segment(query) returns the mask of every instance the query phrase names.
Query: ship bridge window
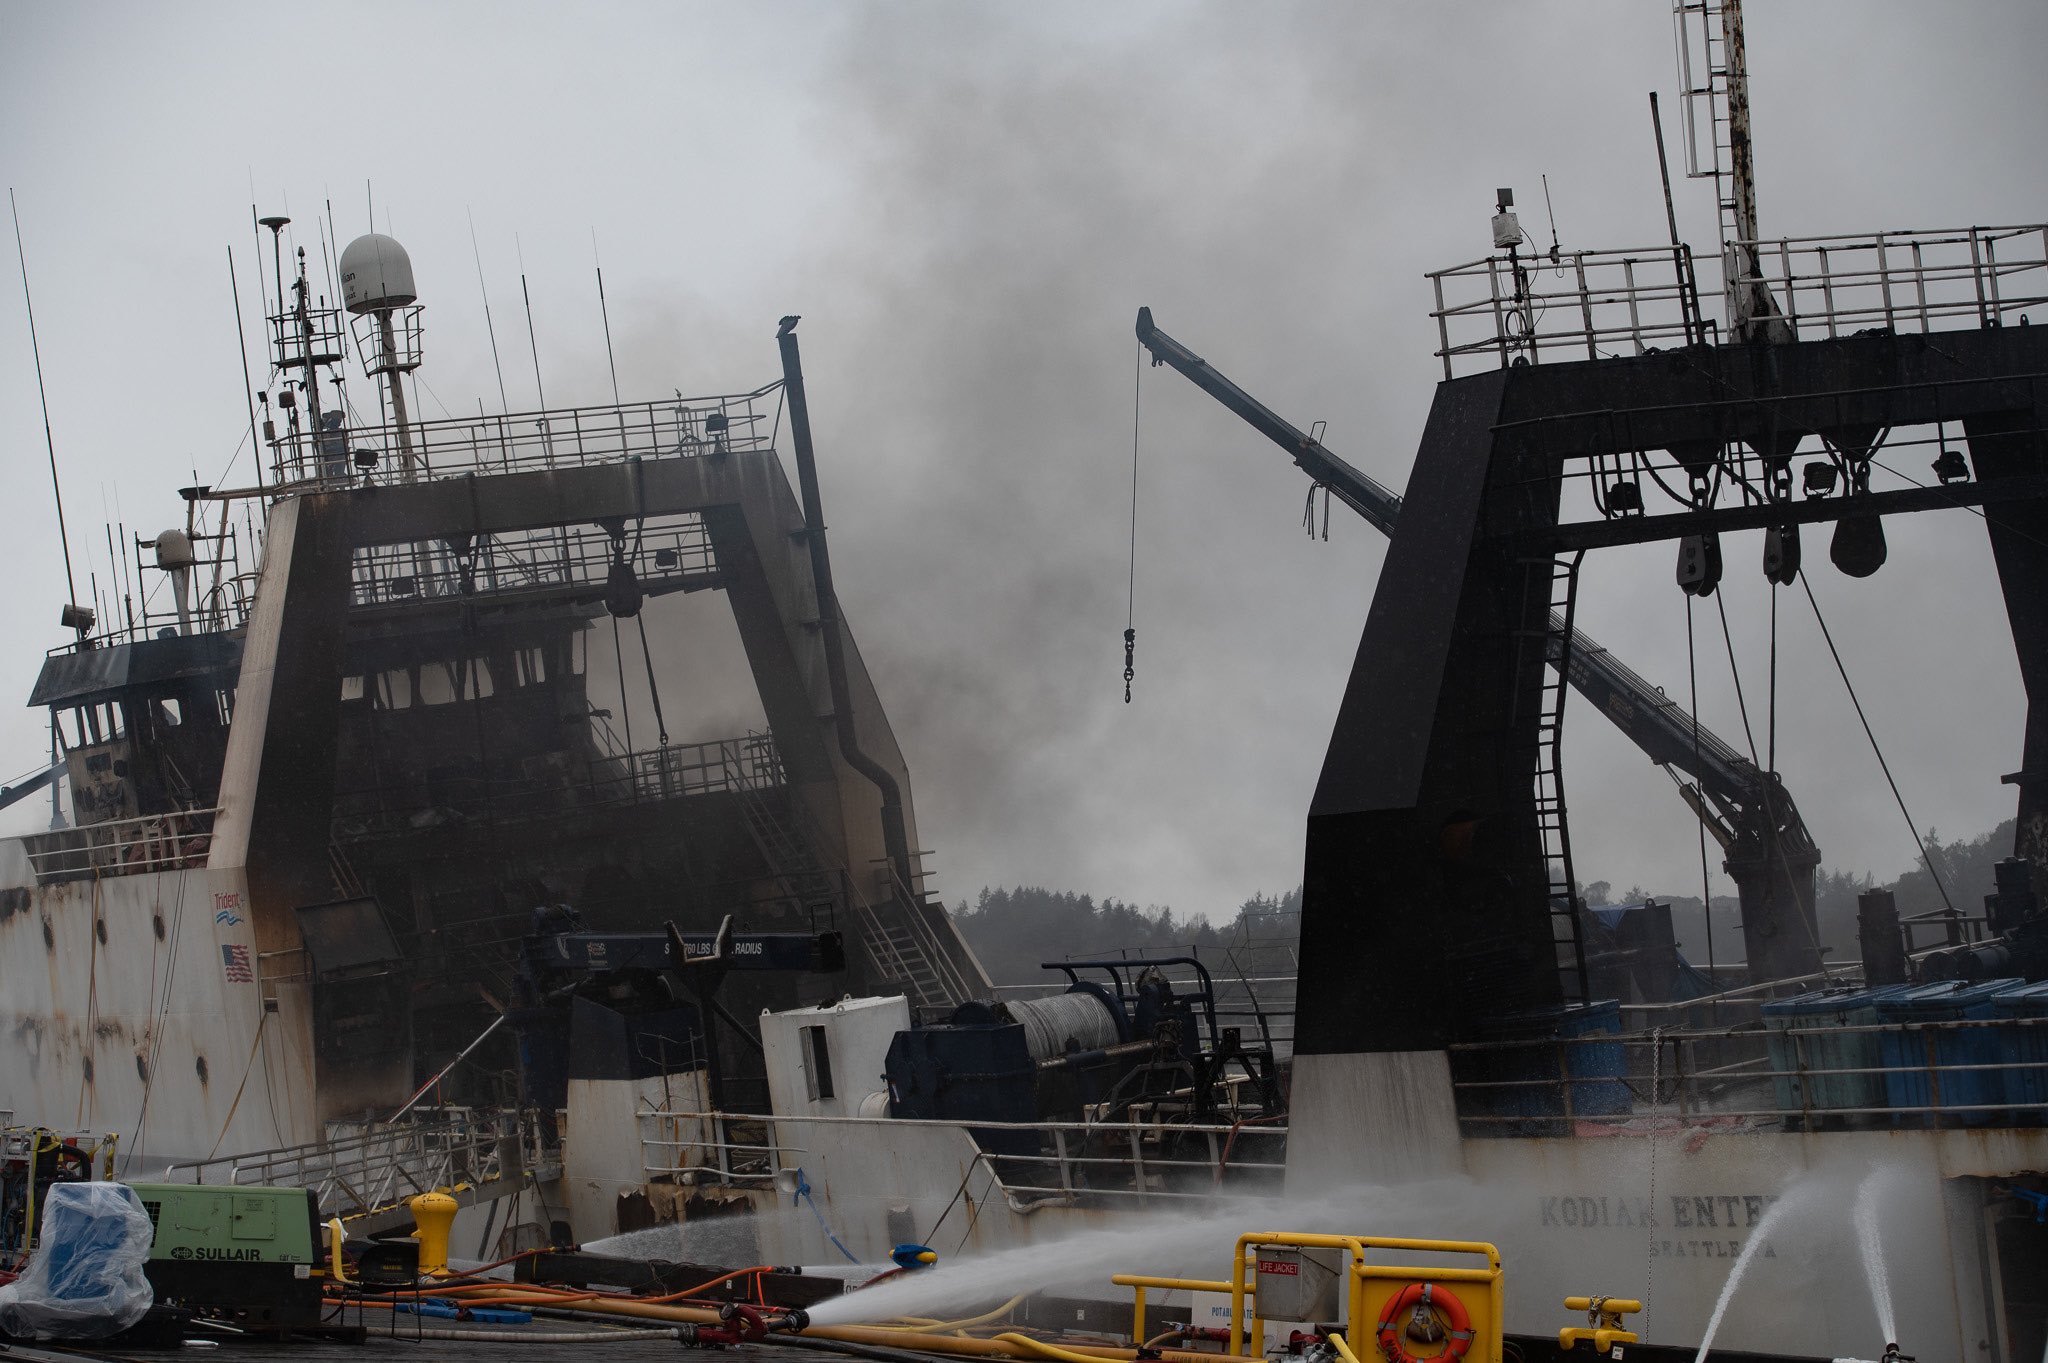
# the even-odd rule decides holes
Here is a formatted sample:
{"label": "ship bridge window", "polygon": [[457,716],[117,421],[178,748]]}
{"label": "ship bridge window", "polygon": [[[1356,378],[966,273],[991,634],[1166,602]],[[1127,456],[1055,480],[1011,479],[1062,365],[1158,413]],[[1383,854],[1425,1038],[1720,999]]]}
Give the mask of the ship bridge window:
{"label": "ship bridge window", "polygon": [[519,649],[514,655],[517,686],[525,686],[545,683],[547,676],[545,650],[538,648]]}
{"label": "ship bridge window", "polygon": [[424,666],[420,669],[419,704],[431,706],[447,704],[458,700],[471,701],[483,699],[495,693],[489,666],[480,657],[449,663],[437,663]]}
{"label": "ship bridge window", "polygon": [[449,703],[457,698],[452,672],[448,666],[441,664],[429,664],[420,669],[419,704],[431,706]]}
{"label": "ship bridge window", "polygon": [[409,708],[413,700],[410,674],[401,668],[378,674],[377,699],[378,707],[387,710],[397,710]]}
{"label": "ship bridge window", "polygon": [[807,1096],[814,1101],[833,1099],[834,1091],[826,1029],[821,1026],[805,1026],[801,1030],[803,1068],[805,1073]]}
{"label": "ship bridge window", "polygon": [[163,726],[175,727],[182,724],[182,710],[179,700],[174,697],[164,697],[155,702],[158,722]]}
{"label": "ship bridge window", "polygon": [[120,706],[112,703],[104,703],[53,711],[63,746],[73,748],[100,744],[120,737],[123,731]]}
{"label": "ship bridge window", "polygon": [[344,703],[362,700],[366,693],[365,679],[361,674],[343,677],[341,687],[341,699]]}

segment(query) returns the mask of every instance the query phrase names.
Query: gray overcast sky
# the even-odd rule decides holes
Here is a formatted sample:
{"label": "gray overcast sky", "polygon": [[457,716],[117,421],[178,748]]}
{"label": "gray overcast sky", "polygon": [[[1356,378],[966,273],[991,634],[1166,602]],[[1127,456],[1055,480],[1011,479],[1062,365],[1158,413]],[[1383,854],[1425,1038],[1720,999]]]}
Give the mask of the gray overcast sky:
{"label": "gray overcast sky", "polygon": [[[534,405],[517,278],[524,259],[550,403],[609,399],[591,256],[599,246],[626,397],[750,388],[776,377],[775,319],[799,311],[841,596],[909,758],[924,840],[949,901],[997,884],[1038,883],[1213,914],[1299,880],[1303,819],[1383,551],[1375,531],[1336,517],[1328,544],[1300,534],[1304,480],[1279,454],[1167,369],[1143,377],[1135,705],[1120,703],[1136,306],[1150,303],[1162,326],[1386,483],[1402,486],[1438,374],[1425,271],[1485,255],[1494,187],[1516,186],[1525,223],[1546,239],[1539,176],[1547,172],[1565,247],[1645,247],[1665,236],[1644,92],[1677,102],[1667,6],[1434,4],[0,5],[0,177],[18,193],[74,548],[106,577],[103,507],[145,534],[176,521],[189,470],[217,482],[246,428],[225,255],[233,247],[253,318],[250,201],[309,225],[329,199],[343,241],[365,229],[365,191],[413,256],[428,314],[427,416],[499,406],[468,228],[473,215],[514,409]],[[1763,231],[1780,236],[2042,221],[2048,5],[2009,3],[1757,3],[1747,6]],[[1918,823],[1973,834],[2010,815],[2023,702],[1979,524],[1962,512],[1893,527],[1891,566],[1870,581],[1812,575]],[[1800,599],[1781,602],[1780,764],[1832,866],[1897,874],[1913,850]],[[14,518],[0,694],[25,697],[64,596],[24,314],[11,264],[0,324],[0,446]],[[1567,763],[1581,876],[1697,891],[1696,832],[1664,777],[1582,711]],[[1662,548],[1589,559],[1580,620],[1643,673],[1684,695],[1685,611]],[[1748,535],[1729,543],[1728,603],[1752,700],[1762,694],[1764,589]],[[1743,732],[1712,617],[1700,616],[1704,718],[1738,746]],[[728,732],[748,707],[705,661],[689,737]],[[35,714],[0,712],[0,767],[29,769],[47,741]],[[1715,239],[1710,190],[1680,182],[1681,229],[1702,247]]]}

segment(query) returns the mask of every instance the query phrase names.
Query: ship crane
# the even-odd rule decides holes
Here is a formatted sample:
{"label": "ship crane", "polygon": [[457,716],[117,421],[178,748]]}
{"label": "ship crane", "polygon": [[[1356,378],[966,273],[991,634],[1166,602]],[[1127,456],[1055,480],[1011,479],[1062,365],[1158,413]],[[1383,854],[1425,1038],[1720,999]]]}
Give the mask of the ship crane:
{"label": "ship crane", "polygon": [[[1778,774],[1764,771],[1694,719],[1690,713],[1579,630],[1571,630],[1567,681],[1657,765],[1681,771],[1693,779],[1680,787],[1681,795],[1722,849],[1726,871],[1736,883],[1749,973],[1754,982],[1811,975],[1822,968],[1815,910],[1815,872],[1821,856]],[[1295,427],[1154,324],[1149,307],[1138,310],[1137,337],[1157,364],[1169,365],[1284,450],[1304,473],[1381,532],[1391,536],[1401,514],[1402,498],[1326,448],[1321,441]],[[1556,669],[1564,655],[1565,623],[1553,612],[1547,661]]]}

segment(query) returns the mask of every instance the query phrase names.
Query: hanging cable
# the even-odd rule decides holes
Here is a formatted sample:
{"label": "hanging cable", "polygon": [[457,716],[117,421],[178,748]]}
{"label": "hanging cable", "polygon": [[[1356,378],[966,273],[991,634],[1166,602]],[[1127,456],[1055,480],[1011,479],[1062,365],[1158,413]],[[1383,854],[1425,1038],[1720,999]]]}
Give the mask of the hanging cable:
{"label": "hanging cable", "polygon": [[[1688,671],[1693,749],[1693,769],[1696,774],[1701,768],[1700,726],[1693,616],[1694,598],[1688,593],[1686,597],[1686,612],[1688,655]],[[1702,898],[1707,944],[1709,978],[1715,977],[1716,965],[1712,925],[1709,863],[1706,845],[1706,826],[1703,818],[1699,824],[1699,850],[1702,875]],[[1699,789],[1697,776],[1694,788]]]}
{"label": "hanging cable", "polygon": [[628,699],[623,669],[623,646],[617,616],[612,616],[612,626],[614,634],[615,657],[620,701],[620,709],[628,755],[633,752],[630,706]]}
{"label": "hanging cable", "polygon": [[1134,387],[1131,498],[1129,525],[1129,565],[1127,581],[1127,624],[1124,634],[1124,702],[1129,705],[1131,699],[1131,686],[1134,676],[1134,655],[1135,633],[1134,622],[1136,527],[1138,500],[1138,478],[1140,411],[1144,350],[1142,343],[1138,346],[1134,372]]}
{"label": "hanging cable", "polygon": [[1746,698],[1732,646],[1732,638],[1725,608],[1725,594],[1716,592],[1715,596],[1726,654],[1729,662],[1734,689],[1751,761],[1754,765],[1759,758],[1747,710]]}
{"label": "hanging cable", "polygon": [[[1774,835],[1779,826],[1779,816],[1774,804],[1772,776],[1775,772],[1775,677],[1776,641],[1774,584],[1772,591],[1771,689],[1770,740],[1771,765],[1763,768],[1757,794],[1763,805],[1766,822],[1774,834],[1770,839],[1770,848],[1776,855],[1779,871],[1788,885],[1792,879],[1792,871],[1781,841]],[[1715,594],[1728,659],[1752,766],[1760,764],[1747,710],[1746,697],[1733,650],[1731,634],[1725,607],[1725,593]],[[1810,946],[1819,951],[1822,947],[1803,913],[1793,913],[1794,918]]]}
{"label": "hanging cable", "polygon": [[669,744],[669,735],[666,727],[644,622],[644,616],[635,615],[640,636],[653,709],[659,732],[660,747],[665,750]]}
{"label": "hanging cable", "polygon": [[1778,643],[1778,585],[1775,581],[1770,584],[1769,649],[1767,708],[1767,772],[1775,772],[1777,673]]}
{"label": "hanging cable", "polygon": [[1305,505],[1302,524],[1309,538],[1315,540],[1318,536],[1316,509],[1318,492],[1322,497],[1322,511],[1320,537],[1325,543],[1328,539],[1329,513],[1329,487],[1321,482],[1313,482],[1309,489]]}
{"label": "hanging cable", "polygon": [[1911,815],[1879,745],[1823,617],[1807,577],[1801,570],[1800,581],[1857,715],[1922,859],[1940,895],[1948,913],[1953,917],[1957,911]]}

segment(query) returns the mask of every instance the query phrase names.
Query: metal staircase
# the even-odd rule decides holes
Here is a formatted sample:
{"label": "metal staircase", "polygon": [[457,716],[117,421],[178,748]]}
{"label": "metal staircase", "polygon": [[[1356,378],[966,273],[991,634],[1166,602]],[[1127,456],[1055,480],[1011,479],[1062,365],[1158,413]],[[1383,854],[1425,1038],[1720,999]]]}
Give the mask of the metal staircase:
{"label": "metal staircase", "polygon": [[844,872],[836,876],[818,865],[811,839],[785,821],[768,797],[768,787],[748,779],[738,785],[743,823],[767,867],[785,893],[804,906],[845,903],[862,948],[882,979],[899,984],[913,1006],[938,1009],[953,1006],[971,996],[971,990],[922,916],[923,907],[884,869],[890,883],[871,901]]}
{"label": "metal staircase", "polygon": [[341,1217],[353,1236],[375,1235],[411,1224],[409,1197],[436,1189],[448,1191],[462,1207],[515,1195],[532,1181],[545,1183],[560,1177],[558,1158],[542,1144],[536,1113],[451,1108],[418,1112],[410,1120],[389,1124],[371,1121],[330,1123],[326,1138],[304,1144],[172,1165],[161,1175],[165,1182],[309,1188],[324,1215]]}

